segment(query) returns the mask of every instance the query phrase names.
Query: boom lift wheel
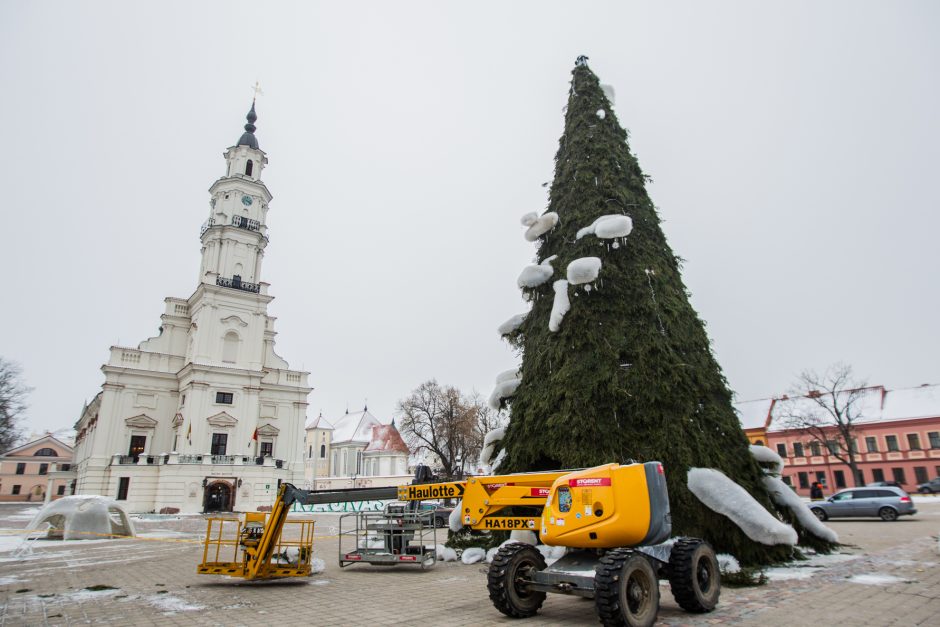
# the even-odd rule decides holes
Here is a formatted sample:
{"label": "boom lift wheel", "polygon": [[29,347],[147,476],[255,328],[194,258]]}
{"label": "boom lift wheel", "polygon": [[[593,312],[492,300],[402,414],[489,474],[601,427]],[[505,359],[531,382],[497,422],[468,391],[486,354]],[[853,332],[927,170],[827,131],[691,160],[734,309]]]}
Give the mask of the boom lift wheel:
{"label": "boom lift wheel", "polygon": [[667,570],[672,593],[678,605],[688,612],[701,613],[708,612],[714,609],[718,601],[720,593],[720,572],[715,552],[708,543],[698,539],[683,538],[678,540],[672,548]]}
{"label": "boom lift wheel", "polygon": [[534,616],[542,606],[547,593],[528,589],[529,573],[546,569],[546,563],[541,553],[531,545],[519,543],[511,543],[500,548],[489,567],[487,585],[490,597],[495,607],[504,614],[513,618],[522,618]]}
{"label": "boom lift wheel", "polygon": [[595,573],[595,603],[598,616],[602,624],[608,627],[648,627],[654,624],[659,610],[659,594],[658,579],[648,559],[640,554],[623,548],[609,551],[600,561]]}

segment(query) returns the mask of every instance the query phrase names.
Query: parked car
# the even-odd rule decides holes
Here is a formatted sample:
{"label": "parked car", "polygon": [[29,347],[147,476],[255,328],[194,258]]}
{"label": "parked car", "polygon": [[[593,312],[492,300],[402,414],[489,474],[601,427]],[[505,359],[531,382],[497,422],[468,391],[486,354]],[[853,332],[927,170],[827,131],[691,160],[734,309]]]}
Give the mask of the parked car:
{"label": "parked car", "polygon": [[861,517],[876,516],[886,521],[893,521],[903,515],[912,515],[917,513],[910,496],[900,488],[889,486],[855,488],[842,490],[824,501],[813,501],[809,506],[819,520],[824,521],[830,518],[843,517]]}
{"label": "parked car", "polygon": [[439,503],[425,501],[420,503],[419,510],[421,512],[433,511],[433,522],[435,527],[440,528],[447,527],[449,523],[449,517],[454,508],[450,507],[447,507]]}
{"label": "parked car", "polygon": [[925,483],[918,484],[917,488],[918,492],[923,494],[940,493],[940,476]]}
{"label": "parked car", "polygon": [[878,481],[866,484],[866,487],[895,487],[903,489],[903,486],[899,482],[895,481]]}

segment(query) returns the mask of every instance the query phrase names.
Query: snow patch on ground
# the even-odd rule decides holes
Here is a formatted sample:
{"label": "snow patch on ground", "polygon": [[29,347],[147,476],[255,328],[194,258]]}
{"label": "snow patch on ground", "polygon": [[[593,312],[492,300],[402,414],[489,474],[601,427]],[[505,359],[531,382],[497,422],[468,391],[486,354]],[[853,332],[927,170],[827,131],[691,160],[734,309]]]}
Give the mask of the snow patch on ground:
{"label": "snow patch on ground", "polygon": [[7,577],[0,577],[0,586],[13,584],[18,582],[25,581],[15,576],[9,576]]}
{"label": "snow patch on ground", "polygon": [[330,584],[332,580],[321,579],[318,579],[314,580],[310,580],[309,585],[321,586]]}
{"label": "snow patch on ground", "polygon": [[906,580],[895,576],[877,573],[872,573],[870,574],[858,574],[847,578],[847,582],[868,585],[883,585],[899,583],[906,583]]}
{"label": "snow patch on ground", "polygon": [[326,565],[324,560],[320,558],[311,558],[311,574],[318,574],[324,572],[326,568]]}
{"label": "snow patch on ground", "polygon": [[565,280],[558,280],[553,283],[553,287],[555,294],[549,322],[549,330],[552,332],[557,332],[564,317],[570,308],[570,302],[568,294],[568,282]]}
{"label": "snow patch on ground", "polygon": [[601,258],[596,257],[584,257],[571,261],[567,267],[567,279],[569,284],[576,285],[593,282],[597,279],[602,266]]}
{"label": "snow patch on ground", "polygon": [[823,569],[820,567],[777,567],[766,569],[763,573],[770,581],[797,580],[808,579]]}
{"label": "snow patch on ground", "polygon": [[773,516],[744,489],[718,470],[703,468],[690,468],[687,477],[687,484],[691,492],[710,509],[731,519],[752,540],[768,545],[784,544],[795,545],[798,539],[796,531]]}
{"label": "snow patch on ground", "polygon": [[159,610],[168,613],[173,613],[181,611],[189,611],[206,609],[205,606],[186,602],[183,598],[170,595],[158,595],[147,598],[148,603]]}

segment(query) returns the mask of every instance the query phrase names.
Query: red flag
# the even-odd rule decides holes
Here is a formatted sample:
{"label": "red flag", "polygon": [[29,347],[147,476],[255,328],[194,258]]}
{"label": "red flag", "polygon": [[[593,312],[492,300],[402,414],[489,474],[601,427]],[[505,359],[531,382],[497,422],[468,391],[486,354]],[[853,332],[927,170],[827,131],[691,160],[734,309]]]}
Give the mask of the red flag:
{"label": "red flag", "polygon": [[[259,441],[258,440],[258,429],[256,428],[253,433],[252,438],[251,436],[251,441],[255,442]],[[249,444],[249,449],[251,446],[251,442]]]}

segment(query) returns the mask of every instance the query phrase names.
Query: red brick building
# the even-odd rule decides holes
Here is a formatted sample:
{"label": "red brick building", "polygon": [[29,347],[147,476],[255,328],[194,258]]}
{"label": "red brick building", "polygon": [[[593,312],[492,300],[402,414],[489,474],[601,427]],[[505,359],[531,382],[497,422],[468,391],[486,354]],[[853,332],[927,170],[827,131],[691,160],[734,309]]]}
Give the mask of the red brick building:
{"label": "red brick building", "polygon": [[[879,481],[897,481],[907,492],[915,491],[918,484],[940,476],[940,385],[924,385],[919,387],[890,390],[881,385],[864,388],[858,402],[860,417],[856,422],[854,443],[859,471],[858,485]],[[795,406],[810,400],[783,397],[736,403],[744,430],[750,436],[761,431],[766,438],[765,445],[778,452],[785,460],[783,480],[794,487],[800,495],[809,496],[809,486],[815,481],[822,483],[826,494],[854,485],[848,465],[833,455],[830,449],[835,442],[817,439],[806,430],[787,428],[782,417],[784,405]],[[833,426],[828,432],[836,432]]]}

